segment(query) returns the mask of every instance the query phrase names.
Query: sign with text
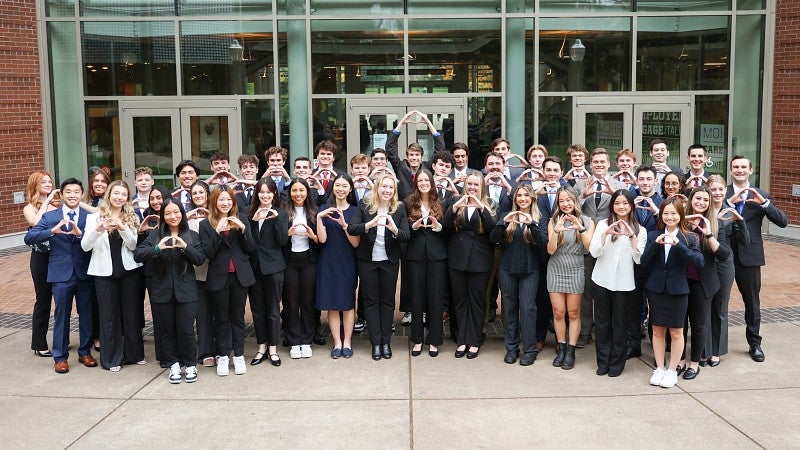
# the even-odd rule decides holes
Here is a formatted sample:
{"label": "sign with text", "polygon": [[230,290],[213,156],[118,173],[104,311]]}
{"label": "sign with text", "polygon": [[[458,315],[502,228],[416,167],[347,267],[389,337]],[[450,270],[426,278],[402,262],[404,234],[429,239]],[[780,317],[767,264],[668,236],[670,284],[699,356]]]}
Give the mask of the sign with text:
{"label": "sign with text", "polygon": [[[655,139],[661,139],[666,143],[669,151],[668,164],[679,167],[682,165],[680,144],[681,124],[682,115],[680,111],[642,111],[642,155],[649,155],[650,142]],[[648,158],[642,158],[648,161],[652,161]]]}
{"label": "sign with text", "polygon": [[597,146],[605,148],[611,152],[615,152],[622,149],[623,143],[624,126],[623,121],[598,120],[596,123],[596,139]]}
{"label": "sign with text", "polygon": [[725,125],[715,124],[700,124],[700,144],[706,146],[708,158],[713,162],[713,166],[708,169],[709,172],[724,174],[725,170],[726,148],[726,144],[727,140],[725,130]]}

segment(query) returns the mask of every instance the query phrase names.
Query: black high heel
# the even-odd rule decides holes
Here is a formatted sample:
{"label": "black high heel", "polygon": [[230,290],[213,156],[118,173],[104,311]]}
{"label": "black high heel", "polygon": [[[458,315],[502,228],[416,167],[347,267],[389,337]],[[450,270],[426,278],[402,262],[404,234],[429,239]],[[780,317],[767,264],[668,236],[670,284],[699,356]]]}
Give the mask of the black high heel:
{"label": "black high heel", "polygon": [[39,356],[40,357],[52,357],[52,354],[50,350],[48,349],[46,350],[34,350],[35,355]]}

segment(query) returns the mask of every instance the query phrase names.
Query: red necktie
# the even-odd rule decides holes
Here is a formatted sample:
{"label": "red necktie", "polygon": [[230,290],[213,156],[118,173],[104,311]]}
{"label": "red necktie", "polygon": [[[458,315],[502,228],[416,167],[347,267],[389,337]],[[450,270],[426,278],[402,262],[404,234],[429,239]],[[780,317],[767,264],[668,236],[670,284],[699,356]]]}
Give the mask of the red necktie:
{"label": "red necktie", "polygon": [[323,182],[322,181],[323,189],[326,190],[327,190],[329,183],[329,170],[328,172],[327,170],[322,172]]}

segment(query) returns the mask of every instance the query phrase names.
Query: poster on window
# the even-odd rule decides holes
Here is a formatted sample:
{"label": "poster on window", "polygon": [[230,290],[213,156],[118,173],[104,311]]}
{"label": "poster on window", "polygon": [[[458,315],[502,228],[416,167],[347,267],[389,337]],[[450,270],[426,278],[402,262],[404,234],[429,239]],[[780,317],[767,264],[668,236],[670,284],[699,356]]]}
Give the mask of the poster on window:
{"label": "poster on window", "polygon": [[219,117],[211,116],[203,116],[198,117],[199,135],[199,147],[200,152],[215,152],[221,150],[220,131],[220,124]]}
{"label": "poster on window", "polygon": [[681,111],[643,111],[642,116],[642,155],[649,155],[642,158],[646,161],[650,162],[649,154],[650,142],[655,139],[661,139],[666,143],[669,151],[669,156],[667,162],[671,166],[681,167],[682,163],[681,158]]}
{"label": "poster on window", "polygon": [[707,169],[709,172],[723,174],[725,173],[726,145],[727,139],[725,133],[725,126],[718,124],[700,124],[700,143],[706,147],[706,153],[712,165]]}

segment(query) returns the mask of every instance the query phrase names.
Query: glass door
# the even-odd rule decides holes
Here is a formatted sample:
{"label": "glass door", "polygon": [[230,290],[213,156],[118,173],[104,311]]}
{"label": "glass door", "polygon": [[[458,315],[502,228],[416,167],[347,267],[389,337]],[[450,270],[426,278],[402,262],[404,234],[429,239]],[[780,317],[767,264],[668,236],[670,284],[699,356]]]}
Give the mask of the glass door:
{"label": "glass door", "polygon": [[[639,104],[634,106],[634,141],[646,155],[645,160],[649,162],[649,152],[650,142],[654,139],[664,140],[669,150],[669,155],[667,162],[670,166],[681,167],[685,172],[687,168],[686,151],[693,141],[693,123],[690,105],[688,102],[684,104]],[[713,154],[709,153],[709,158],[716,162],[722,161],[725,155],[717,153]],[[641,156],[637,154],[637,161],[642,161]]]}
{"label": "glass door", "polygon": [[241,139],[239,139],[239,127],[231,127],[231,124],[236,123],[237,114],[234,108],[180,108],[181,126],[182,159],[190,159],[196,161],[202,171],[199,175],[201,179],[207,178],[212,174],[210,158],[216,153],[228,154],[231,172],[237,175],[238,171],[237,159],[241,154]]}

